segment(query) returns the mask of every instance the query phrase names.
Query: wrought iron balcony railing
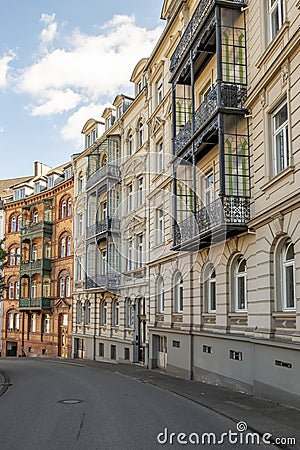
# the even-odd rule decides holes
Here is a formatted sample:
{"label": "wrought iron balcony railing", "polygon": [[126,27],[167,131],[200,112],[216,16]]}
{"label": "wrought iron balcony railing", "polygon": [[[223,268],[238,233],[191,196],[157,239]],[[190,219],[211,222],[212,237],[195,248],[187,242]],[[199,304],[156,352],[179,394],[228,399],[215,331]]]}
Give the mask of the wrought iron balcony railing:
{"label": "wrought iron balcony railing", "polygon": [[[189,47],[193,40],[197,35],[205,23],[206,20],[209,16],[213,8],[216,4],[216,0],[201,0],[198,5],[180,40],[171,58],[170,71],[175,72],[180,65]],[[242,5],[246,4],[246,0],[223,0],[223,7],[225,3],[235,4],[237,3]]]}
{"label": "wrought iron balcony railing", "polygon": [[31,298],[33,299],[27,298],[20,298],[19,301],[19,309],[29,310],[33,310],[50,309],[52,305],[52,300],[53,299],[41,297],[43,298]]}
{"label": "wrought iron balcony railing", "polygon": [[120,220],[116,218],[107,218],[90,226],[87,230],[87,237],[89,237],[103,233],[108,232],[116,231],[116,232],[120,230]]}
{"label": "wrought iron balcony railing", "polygon": [[86,280],[86,289],[96,288],[100,288],[115,289],[119,287],[120,283],[120,274],[116,272],[110,272],[104,275],[96,275],[93,277],[87,277]]}
{"label": "wrought iron balcony railing", "polygon": [[104,183],[107,179],[107,177],[111,177],[115,179],[117,183],[119,180],[120,182],[120,168],[116,165],[108,164],[98,169],[95,173],[91,174],[87,181],[86,185],[87,189],[92,186],[103,181]]}
{"label": "wrought iron balcony railing", "polygon": [[[218,110],[220,108],[243,109],[243,104],[246,98],[246,86],[242,85],[221,83],[221,89],[220,104],[218,104],[217,93],[217,89],[215,88],[211,90],[195,112],[194,116],[195,130],[195,134],[199,132],[205,126]],[[191,119],[182,127],[174,139],[174,154],[178,155],[182,149],[183,149],[193,136]]]}
{"label": "wrought iron balcony railing", "polygon": [[225,196],[223,199],[218,199],[205,207],[198,210],[195,215],[192,215],[180,223],[177,223],[174,228],[174,245],[177,246],[182,244],[190,240],[197,238],[201,240],[201,236],[209,232],[213,233],[217,229],[221,227],[230,232],[233,228],[237,228],[240,226],[244,228],[250,219],[250,199],[246,197]]}

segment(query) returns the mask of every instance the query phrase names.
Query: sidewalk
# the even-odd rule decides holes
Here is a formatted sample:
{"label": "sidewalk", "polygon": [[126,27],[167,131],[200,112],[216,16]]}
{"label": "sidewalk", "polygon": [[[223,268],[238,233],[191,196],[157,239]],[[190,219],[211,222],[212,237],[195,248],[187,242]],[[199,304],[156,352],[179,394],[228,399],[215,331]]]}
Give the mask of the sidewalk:
{"label": "sidewalk", "polygon": [[160,371],[147,369],[135,365],[76,360],[72,360],[73,363],[83,364],[98,370],[104,370],[139,380],[144,383],[148,383],[189,399],[231,419],[237,423],[241,421],[246,422],[249,430],[254,431],[262,435],[266,433],[270,433],[274,439],[277,437],[296,438],[296,445],[275,445],[280,448],[287,448],[300,449],[300,410],[281,405],[267,400],[256,398],[246,394],[221,387],[199,382],[186,380],[168,375]]}

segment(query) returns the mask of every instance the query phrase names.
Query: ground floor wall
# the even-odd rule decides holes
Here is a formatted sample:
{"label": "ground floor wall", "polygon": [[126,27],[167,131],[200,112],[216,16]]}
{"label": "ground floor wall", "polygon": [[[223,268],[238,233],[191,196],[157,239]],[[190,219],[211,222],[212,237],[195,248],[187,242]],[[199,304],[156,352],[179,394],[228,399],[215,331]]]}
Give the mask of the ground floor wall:
{"label": "ground floor wall", "polygon": [[[300,374],[300,346],[288,343],[256,341],[251,339],[228,336],[215,336],[208,334],[187,334],[151,329],[150,334],[150,341],[151,345],[149,357],[149,366],[153,368],[157,367],[171,374],[189,379],[223,386],[296,407],[300,408],[300,387],[298,382]],[[160,346],[160,341],[164,342],[165,347]],[[161,354],[165,354],[164,359]]]}

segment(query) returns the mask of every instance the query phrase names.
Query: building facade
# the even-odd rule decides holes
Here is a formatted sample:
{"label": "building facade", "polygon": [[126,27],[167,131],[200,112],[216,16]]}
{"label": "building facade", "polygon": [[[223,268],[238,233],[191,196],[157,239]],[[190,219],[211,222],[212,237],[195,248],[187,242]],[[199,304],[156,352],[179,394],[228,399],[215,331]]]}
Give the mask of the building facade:
{"label": "building facade", "polygon": [[71,357],[72,305],[73,265],[73,246],[72,227],[73,205],[73,179],[71,162],[54,170],[44,164],[36,162],[34,176],[12,186],[12,196],[5,199],[4,206],[6,215],[5,244],[8,255],[8,261],[4,271],[6,287],[4,299],[2,330],[2,356],[16,356],[20,355],[37,356],[45,355],[67,357]]}

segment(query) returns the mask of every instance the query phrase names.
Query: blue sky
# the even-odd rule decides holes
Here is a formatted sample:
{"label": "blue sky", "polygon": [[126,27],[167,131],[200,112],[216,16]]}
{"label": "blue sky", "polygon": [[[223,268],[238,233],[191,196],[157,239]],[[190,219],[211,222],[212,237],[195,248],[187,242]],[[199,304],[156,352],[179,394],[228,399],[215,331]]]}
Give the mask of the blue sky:
{"label": "blue sky", "polygon": [[120,93],[132,94],[132,87],[129,79],[136,63],[143,57],[149,56],[165,24],[160,18],[163,0],[154,0],[150,2],[138,0],[110,0],[109,2],[68,0],[18,0],[1,5],[0,26],[0,148],[1,154],[0,179],[18,177],[32,174],[34,161],[38,160],[53,167],[69,160],[71,154],[81,152],[83,143],[81,132],[84,122],[91,117],[100,118],[104,107],[113,101],[116,95]]}

